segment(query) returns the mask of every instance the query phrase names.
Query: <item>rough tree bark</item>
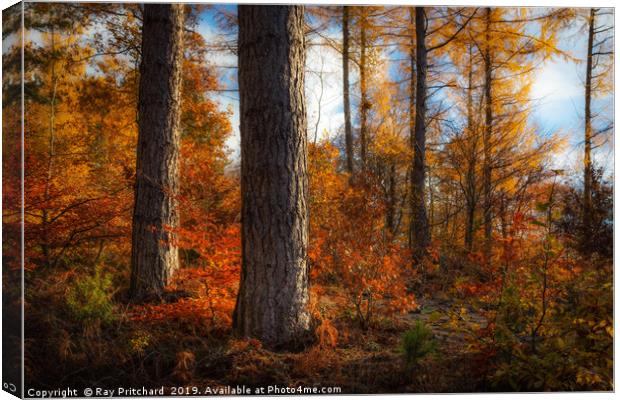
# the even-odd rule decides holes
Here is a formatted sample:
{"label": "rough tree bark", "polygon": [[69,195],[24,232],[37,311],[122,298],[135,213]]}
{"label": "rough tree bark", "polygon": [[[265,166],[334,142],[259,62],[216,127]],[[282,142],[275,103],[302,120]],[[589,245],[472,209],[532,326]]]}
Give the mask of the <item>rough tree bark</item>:
{"label": "rough tree bark", "polygon": [[584,144],[584,182],[583,205],[583,219],[582,223],[585,231],[585,236],[589,235],[592,217],[592,185],[593,177],[591,152],[592,148],[592,115],[591,110],[592,88],[593,50],[596,10],[592,8],[590,12],[588,30],[588,42],[586,66],[585,97],[585,111],[584,115],[585,121]]}
{"label": "rough tree bark", "polygon": [[142,58],[140,68],[138,119],[139,126],[132,240],[132,269],[130,291],[131,298],[139,300],[161,295],[178,265],[178,251],[172,229],[178,226],[179,218],[176,196],[179,184],[178,173],[180,99],[182,55],[182,41],[184,20],[182,4],[146,4],[144,8],[142,35]]}
{"label": "rough tree bark", "polygon": [[429,228],[425,200],[425,180],[426,120],[426,100],[427,90],[426,85],[427,65],[427,50],[425,41],[426,33],[426,15],[423,7],[415,7],[416,49],[416,65],[415,118],[413,145],[414,154],[413,161],[411,179],[411,215],[410,234],[414,259],[418,259],[424,255],[430,242]]}
{"label": "rough tree bark", "polygon": [[[409,142],[410,148],[412,155],[415,151],[415,104],[416,82],[415,76],[416,72],[416,52],[415,17],[415,7],[409,7],[409,13],[411,30],[410,35],[410,49],[409,57],[410,67],[409,98]],[[410,209],[410,215],[414,216],[414,204],[411,198],[412,189],[411,182],[412,182],[411,175],[413,166],[413,162],[408,170],[407,179],[409,183],[409,198],[408,205]],[[414,240],[412,235],[413,231],[411,228],[411,220],[408,229],[408,241],[409,249],[413,251]]]}
{"label": "rough tree bark", "polygon": [[269,348],[290,348],[298,345],[300,339],[310,328],[310,315],[308,309],[308,265],[307,260],[308,226],[307,194],[308,188],[307,163],[306,114],[304,95],[304,74],[305,52],[303,6],[259,6],[238,6],[239,36],[238,42],[241,146],[242,241],[242,273],[233,322],[237,335],[259,338]]}
{"label": "rough tree bark", "polygon": [[367,76],[367,12],[366,7],[362,6],[360,8],[360,61],[359,65],[360,83],[360,151],[362,170],[365,170],[367,165],[367,155],[368,115],[371,105],[368,97]]}
{"label": "rough tree bark", "polygon": [[347,172],[352,175],[354,171],[353,166],[353,139],[351,121],[350,93],[349,74],[349,6],[342,6],[343,41],[342,57],[343,75],[343,96],[344,108],[345,128],[346,162]]}
{"label": "rough tree bark", "polygon": [[492,75],[492,58],[490,46],[491,16],[491,8],[486,8],[486,21],[485,38],[486,42],[484,54],[485,82],[484,80],[485,109],[485,131],[483,137],[483,151],[484,155],[483,168],[483,199],[484,231],[484,253],[487,260],[490,259],[492,248],[492,223],[491,174],[492,170],[491,159],[491,143],[493,118]]}

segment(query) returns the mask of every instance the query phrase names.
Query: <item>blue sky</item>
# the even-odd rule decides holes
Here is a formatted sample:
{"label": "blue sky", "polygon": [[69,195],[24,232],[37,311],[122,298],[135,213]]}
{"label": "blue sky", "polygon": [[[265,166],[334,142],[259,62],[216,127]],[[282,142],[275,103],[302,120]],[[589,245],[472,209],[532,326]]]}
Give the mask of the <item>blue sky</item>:
{"label": "blue sky", "polygon": [[[581,159],[583,138],[583,124],[585,63],[556,57],[545,61],[535,73],[531,95],[536,105],[530,118],[539,128],[541,134],[555,133],[560,137],[565,138],[567,145],[562,152],[555,155],[554,163],[556,167],[572,170],[576,168]],[[307,100],[309,140],[313,140],[315,129],[319,134],[319,138],[327,136],[334,138],[340,134],[344,120],[342,101],[342,80],[341,57],[338,52],[326,46],[310,46],[307,55],[306,92]],[[235,6],[228,4],[209,9],[202,14],[198,30],[211,43],[231,36],[225,37],[214,16],[217,10],[235,12]],[[560,39],[560,47],[574,58],[583,59],[587,48],[587,34],[575,26],[563,32]],[[213,52],[208,56],[211,63],[218,66],[223,84],[229,88],[236,89],[236,69],[222,67],[236,66],[236,58],[232,53],[222,52]],[[236,157],[239,148],[238,117],[238,94],[234,92],[225,92],[213,95],[221,102],[222,107],[231,107],[234,111],[233,122],[234,134],[228,143]],[[595,161],[606,166],[609,172],[613,170],[613,135],[610,134],[606,145],[596,149]],[[593,108],[605,118],[613,120],[613,95],[606,98],[594,100]],[[333,30],[329,34],[339,39],[341,34],[339,30]],[[351,82],[356,82],[357,77],[356,71],[351,70]],[[395,66],[388,63],[387,68],[391,76]],[[353,111],[357,102],[353,97]]]}

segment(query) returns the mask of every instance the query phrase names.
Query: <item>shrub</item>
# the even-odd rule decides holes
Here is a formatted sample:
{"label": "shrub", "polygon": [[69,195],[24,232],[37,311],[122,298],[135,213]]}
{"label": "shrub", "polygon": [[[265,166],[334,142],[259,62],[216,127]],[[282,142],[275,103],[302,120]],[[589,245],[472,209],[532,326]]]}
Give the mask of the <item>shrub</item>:
{"label": "shrub", "polygon": [[311,277],[315,282],[336,284],[344,289],[354,313],[354,320],[365,330],[371,327],[378,318],[410,310],[416,306],[413,296],[407,292],[406,283],[410,280],[412,273],[410,266],[411,255],[407,248],[384,229],[386,213],[382,190],[365,180],[351,185],[348,175],[338,173],[339,149],[328,142],[310,147],[310,158],[309,169],[311,198],[310,204],[312,240],[309,246],[309,258],[312,266]]}
{"label": "shrub", "polygon": [[318,339],[318,346],[322,348],[335,348],[337,345],[338,336],[338,332],[336,328],[332,325],[330,320],[323,318],[320,325],[316,328],[315,333]]}
{"label": "shrub", "polygon": [[150,334],[145,331],[140,330],[133,333],[129,339],[129,343],[128,349],[131,354],[144,355],[145,349],[151,344],[152,338]]}
{"label": "shrub", "polygon": [[414,368],[425,357],[435,351],[436,345],[434,340],[432,331],[424,325],[422,321],[417,321],[414,327],[406,332],[403,336],[401,345],[401,349],[404,355],[407,368]]}
{"label": "shrub", "polygon": [[111,291],[112,281],[111,275],[107,274],[102,274],[98,267],[94,275],[85,276],[77,279],[69,288],[66,297],[66,303],[71,314],[78,320],[87,324],[99,323],[108,324],[114,320],[114,306],[111,300],[112,295]]}

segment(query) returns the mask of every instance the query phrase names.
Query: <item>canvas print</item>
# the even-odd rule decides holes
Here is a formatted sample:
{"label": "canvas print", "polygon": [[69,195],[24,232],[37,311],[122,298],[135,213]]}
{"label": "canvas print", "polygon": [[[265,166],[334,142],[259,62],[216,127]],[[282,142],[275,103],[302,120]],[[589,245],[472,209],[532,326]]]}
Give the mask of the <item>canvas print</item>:
{"label": "canvas print", "polygon": [[613,391],[613,254],[614,10],[610,8],[530,8],[482,6],[131,3],[23,2],[3,10],[2,81],[2,214],[3,390],[21,398],[84,397],[426,393]]}

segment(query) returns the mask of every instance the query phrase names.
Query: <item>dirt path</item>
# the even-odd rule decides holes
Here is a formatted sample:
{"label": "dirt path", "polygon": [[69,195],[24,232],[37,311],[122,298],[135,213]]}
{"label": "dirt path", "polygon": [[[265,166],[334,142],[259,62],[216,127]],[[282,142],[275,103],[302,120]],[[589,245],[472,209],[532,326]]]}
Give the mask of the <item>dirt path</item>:
{"label": "dirt path", "polygon": [[422,321],[433,332],[437,345],[437,353],[425,361],[412,386],[415,391],[436,393],[443,392],[471,392],[479,390],[484,383],[480,381],[481,373],[480,368],[484,368],[484,363],[480,363],[478,359],[479,355],[470,348],[470,344],[476,341],[479,329],[487,327],[487,320],[481,313],[470,307],[460,307],[449,302],[433,299],[428,299],[420,302],[419,310],[402,317],[404,322],[412,326],[418,321]]}
{"label": "dirt path", "polygon": [[468,307],[460,307],[452,305],[447,302],[431,299],[422,301],[418,312],[408,314],[404,316],[405,320],[412,324],[417,321],[421,321],[432,330],[438,342],[446,347],[450,348],[454,347],[461,348],[467,344],[467,335],[474,335],[479,329],[487,327],[487,319],[477,311]]}
{"label": "dirt path", "polygon": [[[480,372],[486,363],[479,361],[480,354],[469,346],[477,342],[479,330],[486,327],[487,321],[481,312],[470,307],[462,306],[448,299],[419,299],[419,307],[416,311],[396,316],[394,323],[387,331],[381,328],[365,332],[353,329],[350,333],[358,337],[350,337],[346,344],[339,346],[338,353],[343,375],[350,384],[346,389],[354,393],[363,393],[368,390],[393,392],[397,391],[411,393],[434,393],[473,392],[484,387],[481,377],[485,376],[486,371]],[[402,371],[402,354],[399,349],[403,334],[415,325],[418,320],[433,331],[437,351],[432,356],[425,358],[416,371],[408,372]],[[341,291],[336,288],[327,288],[320,302],[321,308],[334,316],[346,301]]]}

